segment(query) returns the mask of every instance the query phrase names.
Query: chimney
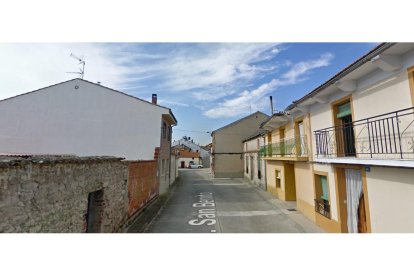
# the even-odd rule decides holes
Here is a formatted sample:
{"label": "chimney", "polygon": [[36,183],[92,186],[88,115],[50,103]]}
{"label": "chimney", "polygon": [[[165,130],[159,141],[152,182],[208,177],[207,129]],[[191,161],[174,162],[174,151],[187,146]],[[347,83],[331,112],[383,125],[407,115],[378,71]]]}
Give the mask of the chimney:
{"label": "chimney", "polygon": [[270,98],[270,104],[271,110],[271,114],[272,116],[274,112],[273,105],[273,100],[271,95]]}
{"label": "chimney", "polygon": [[152,94],[152,104],[155,104],[156,106],[157,102],[157,94]]}

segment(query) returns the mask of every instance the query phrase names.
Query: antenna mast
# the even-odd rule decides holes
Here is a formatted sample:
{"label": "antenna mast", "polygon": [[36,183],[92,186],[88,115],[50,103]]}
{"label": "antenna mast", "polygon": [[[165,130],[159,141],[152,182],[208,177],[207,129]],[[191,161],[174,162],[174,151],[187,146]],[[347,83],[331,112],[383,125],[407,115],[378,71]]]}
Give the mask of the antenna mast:
{"label": "antenna mast", "polygon": [[68,72],[66,73],[79,74],[82,80],[84,77],[84,72],[85,64],[85,60],[82,58],[80,58],[76,56],[72,53],[71,52],[70,57],[71,57],[75,59],[79,62],[78,65],[82,65],[82,68],[79,68],[79,72]]}

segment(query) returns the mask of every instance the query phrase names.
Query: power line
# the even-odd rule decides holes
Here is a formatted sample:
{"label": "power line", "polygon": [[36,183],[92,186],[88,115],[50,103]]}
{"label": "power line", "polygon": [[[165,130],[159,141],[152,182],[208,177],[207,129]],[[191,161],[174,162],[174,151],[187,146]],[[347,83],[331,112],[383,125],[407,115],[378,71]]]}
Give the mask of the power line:
{"label": "power line", "polygon": [[174,128],[173,131],[178,131],[193,132],[200,133],[209,134],[212,132],[208,131],[202,131],[190,130],[178,129]]}

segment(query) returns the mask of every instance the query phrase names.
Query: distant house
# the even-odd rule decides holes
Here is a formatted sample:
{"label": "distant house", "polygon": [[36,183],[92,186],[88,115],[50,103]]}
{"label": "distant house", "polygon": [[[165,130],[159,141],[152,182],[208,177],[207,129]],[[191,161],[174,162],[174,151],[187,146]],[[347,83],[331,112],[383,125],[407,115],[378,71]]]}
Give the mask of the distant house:
{"label": "distant house", "polygon": [[244,177],[250,180],[254,184],[258,186],[263,189],[266,189],[266,167],[265,161],[263,158],[263,154],[262,150],[264,145],[265,130],[260,130],[255,133],[243,141],[244,155]]}
{"label": "distant house", "polygon": [[158,174],[161,194],[167,189],[170,182],[170,154],[172,127],[178,122],[170,109],[157,104],[157,96],[153,93],[152,102],[148,102],[113,89],[81,79],[73,79],[0,101],[0,152],[8,154],[12,153],[27,154],[67,154],[81,156],[110,156],[123,157],[129,160],[158,160]]}
{"label": "distant house", "polygon": [[194,152],[199,152],[199,154],[201,158],[201,163],[205,168],[209,168],[210,166],[210,152],[202,147],[202,146],[196,144],[191,140],[186,137],[183,138],[177,141],[174,141],[172,144],[173,147],[184,148]]}
{"label": "distant house", "polygon": [[202,164],[202,159],[199,152],[195,152],[184,149],[182,149],[177,151],[178,161],[178,166],[181,168],[187,168],[189,165],[191,161],[195,164]]}
{"label": "distant house", "polygon": [[267,120],[270,116],[258,111],[223,127],[213,131],[211,135],[212,137],[212,165],[211,165],[213,176],[217,178],[226,177],[230,177],[243,178],[244,174],[243,141],[258,131],[261,123]]}

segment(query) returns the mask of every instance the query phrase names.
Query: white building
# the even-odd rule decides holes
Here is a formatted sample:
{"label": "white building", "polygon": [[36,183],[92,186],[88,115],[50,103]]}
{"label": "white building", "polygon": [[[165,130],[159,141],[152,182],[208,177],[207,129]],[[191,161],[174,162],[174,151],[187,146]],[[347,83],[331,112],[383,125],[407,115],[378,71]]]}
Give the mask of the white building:
{"label": "white building", "polygon": [[263,189],[266,189],[266,166],[265,161],[262,157],[260,151],[265,144],[264,140],[265,130],[260,130],[250,137],[243,141],[244,147],[244,177],[250,180],[254,184],[258,186]]}
{"label": "white building", "polygon": [[191,140],[185,139],[183,138],[181,139],[172,143],[172,147],[180,146],[184,146],[185,147],[192,150],[194,152],[199,152],[202,162],[202,164],[204,168],[209,168],[210,166],[210,152],[204,149],[200,146],[196,144]]}
{"label": "white building", "polygon": [[68,154],[82,156],[91,156],[95,155],[123,157],[129,160],[153,160],[156,156],[160,162],[169,166],[160,166],[159,176],[165,176],[160,182],[169,184],[170,151],[172,131],[172,126],[178,123],[170,109],[156,104],[156,95],[154,94],[152,103],[100,85],[80,79],[74,79],[13,97],[0,101],[0,153],[7,154]]}

